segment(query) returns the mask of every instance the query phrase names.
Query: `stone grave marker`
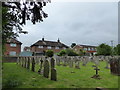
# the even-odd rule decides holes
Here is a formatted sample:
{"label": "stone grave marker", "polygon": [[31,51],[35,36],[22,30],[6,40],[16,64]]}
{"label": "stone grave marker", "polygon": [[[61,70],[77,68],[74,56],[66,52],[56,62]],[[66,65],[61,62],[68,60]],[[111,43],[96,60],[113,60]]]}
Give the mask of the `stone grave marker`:
{"label": "stone grave marker", "polygon": [[43,76],[47,78],[49,78],[49,61],[47,60],[45,60],[44,65]]}

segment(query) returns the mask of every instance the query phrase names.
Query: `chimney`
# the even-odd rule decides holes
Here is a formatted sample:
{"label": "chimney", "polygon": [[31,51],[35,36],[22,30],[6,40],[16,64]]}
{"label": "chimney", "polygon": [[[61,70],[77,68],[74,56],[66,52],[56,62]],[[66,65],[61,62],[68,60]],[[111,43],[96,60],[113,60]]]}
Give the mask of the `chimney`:
{"label": "chimney", "polygon": [[44,37],[43,36],[42,41],[44,41]]}
{"label": "chimney", "polygon": [[59,37],[57,41],[58,42],[60,42]]}

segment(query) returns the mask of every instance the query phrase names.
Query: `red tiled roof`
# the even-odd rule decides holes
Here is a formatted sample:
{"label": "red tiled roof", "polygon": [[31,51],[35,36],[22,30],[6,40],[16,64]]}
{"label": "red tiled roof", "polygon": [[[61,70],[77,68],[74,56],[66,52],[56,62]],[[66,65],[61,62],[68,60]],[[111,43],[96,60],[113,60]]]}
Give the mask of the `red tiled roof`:
{"label": "red tiled roof", "polygon": [[13,38],[9,39],[8,38],[7,43],[12,43],[23,44],[21,42]]}

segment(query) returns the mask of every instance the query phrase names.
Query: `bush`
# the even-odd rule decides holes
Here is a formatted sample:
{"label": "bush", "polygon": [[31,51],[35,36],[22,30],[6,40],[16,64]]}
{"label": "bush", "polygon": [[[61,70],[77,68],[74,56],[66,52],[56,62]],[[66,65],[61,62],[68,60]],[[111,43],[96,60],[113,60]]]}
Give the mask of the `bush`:
{"label": "bush", "polygon": [[62,50],[56,55],[61,56],[65,56],[66,55],[66,51],[64,50]]}
{"label": "bush", "polygon": [[55,54],[54,53],[53,50],[47,50],[45,53],[46,56],[51,57]]}
{"label": "bush", "polygon": [[69,56],[80,56],[78,54],[71,49],[66,49],[66,54]]}

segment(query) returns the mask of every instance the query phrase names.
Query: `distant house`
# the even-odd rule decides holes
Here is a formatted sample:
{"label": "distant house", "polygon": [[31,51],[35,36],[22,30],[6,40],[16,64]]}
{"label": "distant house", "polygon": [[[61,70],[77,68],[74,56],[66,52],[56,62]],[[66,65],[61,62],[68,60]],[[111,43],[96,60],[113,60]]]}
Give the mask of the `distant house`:
{"label": "distant house", "polygon": [[32,48],[25,46],[23,50],[19,55],[20,56],[32,56],[33,52],[32,54],[31,49]]}
{"label": "distant house", "polygon": [[43,55],[44,54],[46,50],[52,50],[56,53],[64,49],[69,48],[68,46],[62,43],[61,43],[59,39],[55,42],[56,41],[48,41],[44,40],[44,38],[42,38],[42,40],[37,41],[37,42],[32,45],[31,46],[31,52],[32,52],[36,55]]}
{"label": "distant house", "polygon": [[80,48],[81,49],[85,51],[91,55],[92,55],[96,54],[97,50],[96,52],[96,46],[84,45],[75,45],[73,48],[74,51],[79,52],[80,52]]}
{"label": "distant house", "polygon": [[19,55],[19,54],[21,51],[21,47],[22,43],[16,39],[10,38],[12,39],[8,39],[6,44],[5,45],[6,50],[4,54],[4,55],[9,56],[15,56]]}

